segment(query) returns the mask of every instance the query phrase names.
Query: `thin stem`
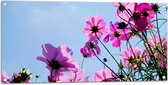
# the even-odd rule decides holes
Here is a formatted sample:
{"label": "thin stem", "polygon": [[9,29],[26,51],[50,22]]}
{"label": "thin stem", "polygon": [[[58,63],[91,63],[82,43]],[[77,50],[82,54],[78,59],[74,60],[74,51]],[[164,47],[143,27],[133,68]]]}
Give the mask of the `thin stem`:
{"label": "thin stem", "polygon": [[37,76],[35,79],[35,84],[37,80]]}
{"label": "thin stem", "polygon": [[[142,34],[144,38],[145,39],[141,38],[144,42],[144,44],[147,50],[148,50],[148,49],[149,47],[150,52],[148,51],[150,54],[151,51],[153,55],[154,54],[152,50],[150,44],[149,46],[148,40],[145,34],[143,32]],[[145,42],[148,46],[148,48],[146,47]]]}
{"label": "thin stem", "polygon": [[[153,54],[155,53],[153,52],[151,47],[148,42],[148,40],[145,34],[143,32],[142,34],[145,39],[146,44],[147,42],[148,48],[146,47],[147,50],[149,47],[150,52],[149,53],[151,52]],[[154,56],[154,58],[156,64],[156,60]],[[146,46],[146,45],[145,44],[145,46]]]}
{"label": "thin stem", "polygon": [[[154,54],[152,50],[150,44],[149,46],[148,41],[145,35],[142,33],[142,35],[143,35],[145,39],[141,38],[144,42],[144,45],[146,49],[149,54],[149,56],[154,60],[153,64],[154,62],[155,66],[157,66],[156,62],[157,64],[155,57],[156,56],[150,56]],[[148,45],[145,44],[146,42],[147,44]]]}
{"label": "thin stem", "polygon": [[119,50],[121,53],[121,46],[119,46]]}
{"label": "thin stem", "polygon": [[154,41],[156,41],[155,34],[153,33],[154,32],[149,30],[150,35],[153,37],[154,37]]}
{"label": "thin stem", "polygon": [[38,81],[36,80],[40,77],[38,75],[34,76],[37,77],[35,79],[35,83]]}
{"label": "thin stem", "polygon": [[107,51],[114,60],[118,65],[119,67],[119,63],[118,62],[110,52],[100,39],[98,37],[96,33],[95,34],[96,36],[99,41]]}
{"label": "thin stem", "polygon": [[167,22],[167,20],[163,22],[159,27],[159,28],[163,27],[161,26]]}
{"label": "thin stem", "polygon": [[82,70],[84,62],[85,57],[83,57],[81,67]]}
{"label": "thin stem", "polygon": [[134,56],[136,59],[136,56],[133,50],[132,46],[129,41],[124,29],[123,28],[124,34],[129,45]]}
{"label": "thin stem", "polygon": [[103,68],[104,66],[104,70],[106,66],[104,64]]}
{"label": "thin stem", "polygon": [[[123,9],[126,10],[127,13],[131,16],[132,16],[128,10],[127,9]],[[123,5],[121,3],[118,4]]]}
{"label": "thin stem", "polygon": [[143,81],[144,81],[143,75],[140,69],[139,68],[139,72]]}
{"label": "thin stem", "polygon": [[158,23],[158,19],[157,21],[158,17],[157,12],[156,14],[156,24],[157,28],[156,26],[158,34],[160,42],[161,48],[163,48],[162,43],[162,42],[159,29],[158,26],[159,28]]}
{"label": "thin stem", "polygon": [[167,19],[161,18],[157,19],[151,21],[152,23],[156,21],[161,20],[167,21]]}
{"label": "thin stem", "polygon": [[95,34],[96,36],[99,41],[103,46],[113,59],[117,64],[119,67],[120,68],[122,69],[124,73],[129,79],[131,82],[131,80],[123,69],[123,68],[120,67],[120,65],[111,53],[103,43],[99,38],[95,32]]}
{"label": "thin stem", "polygon": [[164,55],[164,53],[160,51],[158,47],[157,48],[156,50],[165,58],[168,56]]}
{"label": "thin stem", "polygon": [[[154,77],[147,72],[146,69],[142,69],[151,77],[152,77],[153,81],[154,79]],[[141,62],[146,66],[144,67],[148,68],[148,67],[145,63]]]}
{"label": "thin stem", "polygon": [[113,72],[111,73],[113,73],[117,76],[118,76],[113,70],[100,59],[97,55],[93,49],[92,50],[97,59],[105,66],[110,70]]}
{"label": "thin stem", "polygon": [[[152,53],[153,55],[154,53],[151,48],[149,44],[148,45],[148,41],[145,35],[145,34],[142,33],[142,34],[144,37],[150,50]],[[154,61],[155,69],[158,69],[155,67],[159,64],[157,64],[157,61],[155,57],[156,56],[152,56],[152,57]],[[157,74],[159,74],[159,79],[161,79],[160,75],[161,75],[160,71],[157,70]],[[146,46],[146,45],[145,44],[145,46]]]}
{"label": "thin stem", "polygon": [[136,46],[141,42],[144,40],[139,40],[141,41],[137,42],[135,46]]}

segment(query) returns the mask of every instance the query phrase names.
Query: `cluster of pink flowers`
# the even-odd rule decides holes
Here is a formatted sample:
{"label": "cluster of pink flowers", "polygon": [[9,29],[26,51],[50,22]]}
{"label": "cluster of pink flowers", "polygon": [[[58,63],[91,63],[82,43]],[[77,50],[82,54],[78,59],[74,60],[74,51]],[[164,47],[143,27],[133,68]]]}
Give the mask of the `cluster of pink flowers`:
{"label": "cluster of pink flowers", "polygon": [[[94,81],[116,81],[112,77],[108,78],[106,77],[106,73],[111,74],[108,72],[114,73],[116,73],[115,72],[111,70],[113,69],[109,70],[110,68],[99,58],[98,57],[100,54],[100,48],[98,47],[98,43],[99,41],[102,45],[118,65],[121,71],[122,75],[118,74],[118,75],[114,75],[121,80],[124,78],[119,78],[124,75],[125,75],[124,79],[129,80],[135,80],[134,79],[138,80],[136,76],[135,76],[131,79],[129,75],[124,71],[124,67],[125,68],[129,69],[132,74],[136,75],[136,73],[141,73],[142,76],[146,74],[143,71],[147,72],[143,69],[147,69],[149,70],[148,71],[162,69],[163,72],[156,71],[152,73],[151,73],[153,78],[153,73],[157,73],[159,77],[159,80],[164,80],[164,79],[160,77],[165,75],[167,80],[167,75],[165,71],[167,70],[167,41],[165,38],[161,38],[159,32],[158,33],[159,28],[157,26],[156,28],[159,36],[155,35],[148,38],[147,34],[148,30],[152,32],[154,30],[154,26],[152,22],[151,22],[159,12],[159,7],[157,4],[145,3],[113,3],[114,6],[117,7],[116,17],[120,20],[119,21],[114,23],[110,22],[110,26],[109,28],[110,32],[108,34],[108,29],[106,26],[105,21],[102,17],[92,16],[88,16],[90,17],[86,19],[86,25],[83,31],[84,35],[85,33],[89,39],[89,40],[83,48],[81,48],[81,52],[86,58],[96,56],[100,62],[106,66],[107,67],[104,71],[102,70],[97,72],[94,77]],[[112,42],[112,46],[116,48],[120,47],[122,46],[122,42],[127,42],[129,47],[128,46],[126,50],[121,50],[121,47],[120,50],[120,60],[122,61],[116,61],[115,57],[112,54],[109,50],[101,40],[101,36],[105,36],[103,40],[106,44],[110,41]],[[143,41],[145,49],[143,50],[136,46],[132,46],[130,42],[130,40],[135,36],[139,38]],[[148,77],[147,76],[146,80],[150,80],[152,76],[147,73]],[[139,78],[139,80],[144,80],[143,78]],[[89,42],[91,42],[95,43],[93,44]],[[91,44],[87,44],[88,42]],[[108,71],[107,70],[108,67]]]}
{"label": "cluster of pink flowers", "polygon": [[138,32],[145,32],[147,30],[151,30],[153,27],[151,22],[149,21],[154,18],[155,14],[156,11],[153,11],[158,9],[159,8],[152,9],[153,7],[153,5],[149,3],[139,3],[141,4],[135,3],[114,3],[115,6],[118,7],[117,14],[116,13],[117,17],[121,20],[119,21],[123,21],[127,23],[129,22],[133,22],[134,24],[135,30]]}
{"label": "cluster of pink flowers", "polygon": [[[86,18],[86,24],[82,32],[86,35],[88,40],[80,50],[80,51],[84,58],[90,58],[94,59],[97,58],[105,67],[105,68],[96,72],[95,73],[92,81],[97,82],[103,82],[126,81],[134,81],[163,80],[167,80],[167,52],[168,54],[167,47],[167,40],[160,36],[159,30],[156,26],[157,34],[153,33],[154,28],[154,24],[151,22],[159,12],[159,7],[157,4],[145,3],[113,3],[114,6],[117,7],[116,17],[120,20],[114,23],[111,21],[109,24],[109,28],[105,25],[107,24],[104,19],[100,16],[90,16]],[[46,64],[45,68],[49,71],[48,80],[50,82],[89,82],[89,76],[86,76],[84,69],[80,68],[78,62],[73,58],[73,54],[72,50],[65,45],[61,45],[57,47],[55,47],[48,43],[42,45],[42,52],[43,56],[37,56],[37,60],[44,62]],[[2,71],[2,83],[28,83],[31,77],[31,73],[29,73],[26,69],[22,69],[22,71],[13,75],[11,79],[6,72]],[[109,54],[118,66],[119,68],[119,72],[115,72],[111,67],[106,64],[107,60],[105,57],[102,61],[99,57],[101,53],[101,48],[100,50],[99,44],[101,44]],[[107,48],[105,43],[109,43],[107,42],[111,41],[113,47],[121,49],[120,50],[119,56],[113,56],[112,52]],[[142,49],[136,45],[135,46],[131,45],[130,41],[132,37],[136,37],[142,40],[143,45],[144,49]],[[128,47],[126,49],[121,48],[123,43],[122,42],[128,43]],[[151,36],[147,36],[149,30],[151,32]],[[116,57],[120,57],[120,61],[117,61]],[[101,38],[104,37],[102,42]],[[156,19],[157,22],[157,16]]]}

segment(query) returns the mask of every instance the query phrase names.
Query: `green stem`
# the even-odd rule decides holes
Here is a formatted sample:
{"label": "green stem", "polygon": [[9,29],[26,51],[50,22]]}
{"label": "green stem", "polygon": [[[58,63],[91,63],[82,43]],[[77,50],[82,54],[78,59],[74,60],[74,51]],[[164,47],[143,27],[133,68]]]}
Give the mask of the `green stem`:
{"label": "green stem", "polygon": [[120,65],[114,57],[107,48],[99,38],[95,32],[95,34],[96,36],[99,41],[103,46],[113,59],[117,64],[119,67],[120,68],[123,70],[124,73],[129,79],[131,82],[131,80],[124,70],[123,69],[123,68],[120,67]]}
{"label": "green stem", "polygon": [[[146,73],[154,80],[155,80],[153,76],[152,75],[148,73],[149,72],[145,70],[147,69],[143,69],[145,72]],[[144,67],[148,68],[148,67],[145,63],[141,62],[146,66]]]}
{"label": "green stem", "polygon": [[83,57],[81,67],[82,70],[84,62],[85,57]]}
{"label": "green stem", "polygon": [[167,21],[167,19],[161,18],[160,19],[156,19],[151,21],[152,23],[159,20],[163,20]]}
{"label": "green stem", "polygon": [[110,52],[107,48],[99,38],[95,32],[95,34],[96,36],[99,41],[103,46],[110,55],[118,65],[119,66],[120,66],[118,62]]}
{"label": "green stem", "polygon": [[159,28],[158,23],[158,19],[157,21],[158,17],[157,12],[156,14],[156,24],[157,28],[156,26],[158,34],[160,42],[161,48],[163,48],[162,43],[162,42],[159,29],[158,26]]}
{"label": "green stem", "polygon": [[112,70],[110,71],[116,75],[114,76],[118,76],[113,70],[100,59],[97,55],[93,49],[92,50],[97,59],[110,70]]}
{"label": "green stem", "polygon": [[132,45],[131,45],[125,32],[123,28],[124,34],[129,45],[134,56],[136,59],[136,56],[133,50]]}
{"label": "green stem", "polygon": [[37,79],[36,77],[35,80],[35,84],[37,80]]}

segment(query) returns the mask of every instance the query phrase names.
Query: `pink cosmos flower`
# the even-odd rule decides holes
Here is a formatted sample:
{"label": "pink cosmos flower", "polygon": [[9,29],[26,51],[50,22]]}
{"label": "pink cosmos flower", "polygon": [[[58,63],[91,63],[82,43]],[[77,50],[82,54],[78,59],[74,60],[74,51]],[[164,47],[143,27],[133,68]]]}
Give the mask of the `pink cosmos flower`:
{"label": "pink cosmos flower", "polygon": [[146,32],[144,31],[149,30],[153,29],[153,26],[151,22],[149,21],[154,18],[154,10],[153,12],[151,4],[146,3],[143,3],[139,4],[135,6],[135,10],[131,18],[130,19],[131,21],[132,19],[135,25],[135,30],[139,32]]}
{"label": "pink cosmos flower", "polygon": [[73,59],[72,54],[73,54],[71,50],[72,49],[69,49],[66,45],[62,45],[58,47],[55,47],[50,44],[44,44],[46,45],[42,46],[42,50],[44,57],[39,56],[38,58],[37,56],[37,60],[39,60],[45,62],[47,64],[46,69],[47,67],[50,72],[52,77],[54,73],[54,76],[60,76],[58,74],[60,73],[58,72],[69,71],[73,71],[77,70],[78,66],[77,62]]}
{"label": "pink cosmos flower", "polygon": [[2,71],[2,77],[1,75],[2,80],[1,78],[2,83],[9,83],[10,81],[9,75],[4,71]]}
{"label": "pink cosmos flower", "polygon": [[138,5],[136,5],[135,10],[136,12],[140,13],[141,16],[145,17],[149,20],[154,18],[155,14],[153,10],[152,9],[152,4],[146,3],[141,3]]}
{"label": "pink cosmos flower", "polygon": [[69,72],[69,76],[64,75],[59,77],[59,81],[57,82],[88,82],[88,78],[90,77],[86,76],[88,77],[84,77],[84,71],[82,70],[78,70],[74,72],[70,71],[72,72]]}
{"label": "pink cosmos flower", "polygon": [[107,68],[103,69],[105,70],[100,70],[95,73],[93,79],[94,82],[106,82],[119,81],[120,79],[113,74],[112,72],[110,72],[112,71]]}
{"label": "pink cosmos flower", "polygon": [[[120,21],[126,22],[124,20],[129,21],[130,18],[131,18],[132,13],[134,12],[134,8],[137,3],[117,3],[115,2],[113,3],[114,6],[118,7],[118,9],[117,9],[116,17],[118,18]],[[119,18],[122,17],[123,19]],[[124,20],[123,20],[124,19]]]}
{"label": "pink cosmos flower", "polygon": [[[97,55],[100,55],[101,52],[99,46],[98,46],[98,41],[97,38],[93,36],[90,37],[89,41],[85,43],[85,46],[83,48],[82,47],[80,51],[81,51],[81,52],[85,57],[91,57],[92,59],[95,59],[93,58],[96,55],[94,53],[93,50],[94,50]],[[93,49],[93,50],[92,50]]]}
{"label": "pink cosmos flower", "polygon": [[144,58],[142,56],[142,52],[140,48],[136,47],[132,47],[132,51],[131,48],[129,48],[126,50],[122,50],[120,54],[120,57],[123,62],[124,62],[124,66],[131,68],[136,68],[137,67],[137,63],[144,62]]}
{"label": "pink cosmos flower", "polygon": [[[91,36],[95,36],[98,35],[96,36],[101,37],[103,35],[107,35],[107,28],[105,27],[105,23],[104,19],[100,16],[89,16],[88,18],[87,16],[86,22],[85,29],[84,27],[83,33],[84,33],[90,38]],[[95,34],[96,32],[96,35]]]}
{"label": "pink cosmos flower", "polygon": [[104,39],[104,41],[106,44],[109,40],[109,38],[111,42],[112,40],[112,45],[115,47],[120,47],[121,45],[121,40],[127,40],[127,37],[129,40],[130,34],[130,28],[128,24],[127,26],[124,22],[118,23],[120,22],[116,22],[113,26],[112,22],[110,22],[110,29],[111,33],[107,35]]}

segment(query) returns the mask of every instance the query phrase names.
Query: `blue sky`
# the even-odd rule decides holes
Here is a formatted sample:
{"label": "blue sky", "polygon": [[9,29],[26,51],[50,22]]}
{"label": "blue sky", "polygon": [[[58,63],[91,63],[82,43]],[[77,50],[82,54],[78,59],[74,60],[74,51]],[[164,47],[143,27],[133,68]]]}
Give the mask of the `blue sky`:
{"label": "blue sky", "polygon": [[[50,43],[56,47],[62,44],[66,44],[70,48],[72,49],[74,59],[80,64],[83,58],[79,51],[81,47],[83,47],[87,39],[86,35],[81,32],[84,27],[85,23],[85,17],[90,16],[100,15],[105,19],[107,27],[109,27],[109,21],[117,22],[117,18],[115,17],[116,9],[111,3],[90,3],[56,2],[7,2],[7,6],[2,6],[2,70],[5,70],[11,77],[14,72],[19,72],[22,67],[29,68],[29,71],[33,73],[31,81],[33,83],[35,79],[34,75],[38,75],[41,77],[36,82],[47,82],[47,77],[49,74],[48,70],[45,67],[45,63],[36,60],[36,56],[42,56],[42,51],[41,45],[46,43]],[[83,70],[84,69],[86,73],[86,76],[90,76],[89,80],[92,80],[94,73],[98,70],[103,69],[103,65],[96,59],[95,60],[89,59],[85,59]],[[99,45],[102,51],[101,52],[102,55],[100,57],[102,60],[105,56],[109,60],[107,64],[117,72],[117,66],[101,45],[100,43]],[[110,42],[106,44],[114,56],[119,60],[119,49],[113,48]],[[165,36],[166,25],[163,25],[162,29],[162,36]],[[134,42],[138,42],[137,38],[131,40],[131,44],[137,44]],[[166,12],[162,12],[164,13],[158,16],[161,17],[166,18]],[[125,47],[125,43],[123,43],[122,49],[126,49]],[[142,44],[139,44],[143,49]]]}

